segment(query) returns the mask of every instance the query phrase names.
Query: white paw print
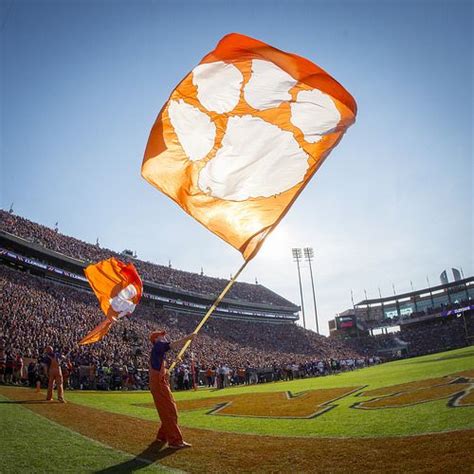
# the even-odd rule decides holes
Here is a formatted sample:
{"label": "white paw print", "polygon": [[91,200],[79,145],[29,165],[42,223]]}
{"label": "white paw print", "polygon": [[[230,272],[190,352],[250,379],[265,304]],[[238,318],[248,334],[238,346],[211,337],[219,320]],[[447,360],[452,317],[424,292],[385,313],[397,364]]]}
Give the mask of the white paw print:
{"label": "white paw print", "polygon": [[195,95],[184,94],[179,85],[172,95],[168,104],[167,111],[170,123],[187,159],[200,166],[196,184],[199,190],[209,196],[228,201],[242,201],[252,198],[267,198],[287,191],[303,180],[310,166],[308,149],[336,129],[341,121],[341,114],[333,99],[321,90],[304,85],[271,61],[258,59],[253,59],[240,63],[213,62],[198,65],[185,80],[195,91]]}
{"label": "white paw print", "polygon": [[123,317],[134,312],[136,305],[132,300],[137,296],[138,292],[134,284],[130,284],[124,288],[114,297],[109,300],[111,306],[114,311],[118,313],[117,318],[118,319]]}

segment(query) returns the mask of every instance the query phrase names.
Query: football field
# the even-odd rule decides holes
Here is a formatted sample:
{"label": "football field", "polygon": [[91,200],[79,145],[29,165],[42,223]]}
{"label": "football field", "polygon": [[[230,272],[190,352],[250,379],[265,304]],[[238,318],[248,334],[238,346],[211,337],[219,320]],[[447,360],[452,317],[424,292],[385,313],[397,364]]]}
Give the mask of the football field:
{"label": "football field", "polygon": [[0,386],[0,472],[131,472],[135,471],[242,472],[472,472],[474,467],[472,447],[474,440],[474,346],[464,349],[390,363],[337,375],[216,390],[212,389],[175,393],[185,439],[193,444],[193,449],[175,451],[152,444],[159,423],[149,392],[100,392],[70,391],[65,394],[69,404],[44,403],[44,395],[25,388]]}

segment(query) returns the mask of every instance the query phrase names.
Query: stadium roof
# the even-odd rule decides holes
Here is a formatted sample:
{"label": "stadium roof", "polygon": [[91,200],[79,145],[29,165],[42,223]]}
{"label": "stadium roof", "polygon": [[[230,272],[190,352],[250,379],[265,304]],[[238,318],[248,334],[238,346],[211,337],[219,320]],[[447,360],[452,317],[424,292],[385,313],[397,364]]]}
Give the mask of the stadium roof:
{"label": "stadium roof", "polygon": [[410,299],[423,296],[428,295],[439,292],[444,291],[461,286],[467,286],[474,285],[474,277],[469,277],[464,279],[449,283],[430,287],[410,292],[380,298],[370,299],[366,299],[359,302],[355,304],[355,307],[362,306],[387,303],[397,300],[404,299]]}

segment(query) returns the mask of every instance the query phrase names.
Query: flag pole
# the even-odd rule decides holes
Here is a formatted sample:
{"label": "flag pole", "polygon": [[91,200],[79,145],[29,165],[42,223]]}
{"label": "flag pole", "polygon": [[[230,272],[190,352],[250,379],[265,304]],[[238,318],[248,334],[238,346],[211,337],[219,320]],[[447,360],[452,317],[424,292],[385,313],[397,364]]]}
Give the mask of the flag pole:
{"label": "flag pole", "polygon": [[[214,302],[193,332],[193,334],[197,334],[215,310],[235,282],[250,260],[245,260],[244,262],[237,272],[230,280],[226,286],[221,293]],[[188,340],[181,349],[176,358],[169,368],[170,374],[178,362],[182,360],[182,357],[189,346],[192,340]]]}

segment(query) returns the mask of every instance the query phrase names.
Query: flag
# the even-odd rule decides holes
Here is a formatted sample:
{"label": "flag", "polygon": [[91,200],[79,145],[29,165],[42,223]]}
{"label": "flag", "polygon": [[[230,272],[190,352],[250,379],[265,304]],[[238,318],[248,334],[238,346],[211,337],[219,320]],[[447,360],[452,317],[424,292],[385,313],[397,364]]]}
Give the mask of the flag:
{"label": "flag", "polygon": [[114,322],[113,319],[105,319],[85,336],[79,343],[81,345],[91,344],[100,341],[109,331]]}
{"label": "flag", "polygon": [[274,229],[348,128],[355,120],[357,106],[351,95],[334,79],[322,69],[305,58],[281,51],[256,39],[234,33],[224,37],[218,44],[175,88],[159,114],[150,134],[142,166],[142,176],[151,184],[167,195],[198,221],[241,252],[246,261],[255,256],[267,235]]}
{"label": "flag", "polygon": [[452,268],[453,278],[454,276],[454,281],[459,281],[462,280],[460,271],[456,268]]}
{"label": "flag", "polygon": [[130,263],[126,264],[112,257],[112,258],[88,266],[84,271],[90,285],[99,301],[100,307],[107,318],[81,340],[79,344],[89,344],[101,340],[108,332],[115,321],[124,316],[133,313],[143,293],[143,284],[134,265]]}
{"label": "flag", "polygon": [[448,284],[448,279],[447,272],[445,269],[440,275],[440,280],[442,285],[444,285]]}

